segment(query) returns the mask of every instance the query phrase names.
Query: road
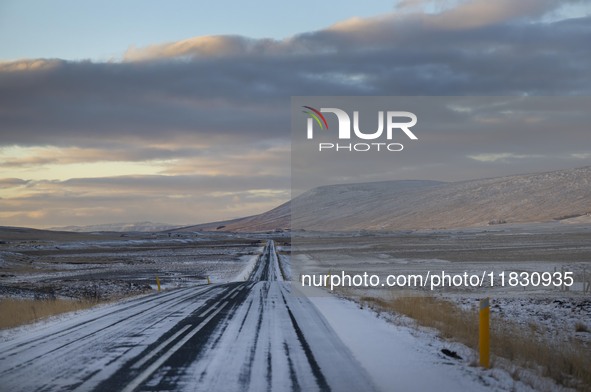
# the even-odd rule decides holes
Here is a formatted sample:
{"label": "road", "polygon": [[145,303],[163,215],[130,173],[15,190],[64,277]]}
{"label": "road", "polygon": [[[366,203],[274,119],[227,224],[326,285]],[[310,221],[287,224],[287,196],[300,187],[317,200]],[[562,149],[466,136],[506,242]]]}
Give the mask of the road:
{"label": "road", "polygon": [[374,390],[369,377],[315,307],[304,297],[291,295],[289,283],[284,282],[273,241],[268,241],[248,281],[193,287],[168,291],[113,305],[101,307],[48,328],[31,334],[24,333],[0,343],[0,391],[294,391],[359,391]]}

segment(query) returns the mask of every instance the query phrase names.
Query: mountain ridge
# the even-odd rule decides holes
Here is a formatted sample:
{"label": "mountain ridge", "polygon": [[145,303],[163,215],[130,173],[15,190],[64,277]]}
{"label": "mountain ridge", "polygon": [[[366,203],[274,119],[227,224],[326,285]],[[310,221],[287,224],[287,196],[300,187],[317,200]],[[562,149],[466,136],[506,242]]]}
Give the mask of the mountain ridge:
{"label": "mountain ridge", "polygon": [[591,166],[581,168],[452,182],[444,182],[420,180],[405,180],[319,186],[312,189],[273,209],[258,215],[231,220],[184,227],[178,231],[209,230],[246,232],[250,231],[299,230],[318,230],[323,231],[435,229],[485,226],[495,224],[541,222],[586,216],[591,213]]}
{"label": "mountain ridge", "polygon": [[54,227],[47,229],[54,231],[83,232],[97,232],[101,231],[108,232],[155,232],[176,229],[183,226],[181,225],[176,225],[147,221],[142,222],[124,223],[118,223],[100,224],[79,226],[75,225],[60,227]]}

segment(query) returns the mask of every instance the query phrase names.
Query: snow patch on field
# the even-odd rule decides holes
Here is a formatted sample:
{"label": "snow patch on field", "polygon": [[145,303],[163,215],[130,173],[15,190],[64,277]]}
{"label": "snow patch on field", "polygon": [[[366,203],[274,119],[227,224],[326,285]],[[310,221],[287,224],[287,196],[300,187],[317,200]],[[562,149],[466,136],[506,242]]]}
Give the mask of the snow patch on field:
{"label": "snow patch on field", "polygon": [[[558,296],[547,298],[491,298],[491,314],[495,317],[512,321],[527,329],[542,339],[552,340],[554,343],[576,341],[587,348],[591,348],[591,300],[589,296]],[[449,300],[453,301],[463,309],[477,311],[479,304],[478,300],[458,297],[450,297]],[[577,331],[578,324],[581,330]]]}
{"label": "snow patch on field", "polygon": [[260,254],[255,255],[245,255],[240,257],[241,262],[244,262],[245,264],[244,268],[230,281],[235,282],[240,282],[248,280],[248,279],[255,267]]}
{"label": "snow patch on field", "polygon": [[279,262],[282,271],[284,275],[284,280],[288,281],[292,279],[292,272],[291,266],[290,257],[291,256],[287,255],[278,254]]}

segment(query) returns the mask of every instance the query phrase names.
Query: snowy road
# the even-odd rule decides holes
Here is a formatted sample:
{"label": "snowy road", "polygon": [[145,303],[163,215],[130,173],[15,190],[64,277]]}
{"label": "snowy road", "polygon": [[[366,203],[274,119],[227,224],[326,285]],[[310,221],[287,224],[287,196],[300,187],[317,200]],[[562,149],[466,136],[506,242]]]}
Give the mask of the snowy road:
{"label": "snowy road", "polygon": [[45,329],[36,329],[0,343],[0,391],[55,391],[60,390],[92,391],[326,391],[365,391],[374,389],[368,375],[353,358],[349,350],[307,298],[291,295],[289,284],[284,283],[273,241],[269,240],[248,281],[175,290],[101,308],[58,323],[48,323]]}

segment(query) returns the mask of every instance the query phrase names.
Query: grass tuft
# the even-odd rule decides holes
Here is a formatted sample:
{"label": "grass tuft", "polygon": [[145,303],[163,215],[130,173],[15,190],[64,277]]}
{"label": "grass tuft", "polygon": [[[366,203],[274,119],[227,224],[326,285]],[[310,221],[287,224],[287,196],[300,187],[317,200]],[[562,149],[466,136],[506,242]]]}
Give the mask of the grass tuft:
{"label": "grass tuft", "polygon": [[91,300],[77,300],[55,299],[40,300],[26,299],[0,299],[0,329],[5,329],[27,324],[52,316],[68,312],[90,308],[99,302]]}
{"label": "grass tuft", "polygon": [[[591,390],[591,352],[577,343],[553,343],[550,338],[544,339],[533,333],[531,326],[522,326],[509,320],[491,316],[491,351],[493,362],[495,356],[507,359],[520,366],[540,370],[542,375],[552,378],[558,383],[567,387],[572,387],[583,390]],[[442,337],[460,342],[473,349],[478,351],[478,312],[463,309],[450,301],[429,297],[401,297],[388,300],[370,297],[362,297],[360,301],[371,307],[392,313],[398,313],[403,314],[415,320],[419,325],[437,329]]]}

